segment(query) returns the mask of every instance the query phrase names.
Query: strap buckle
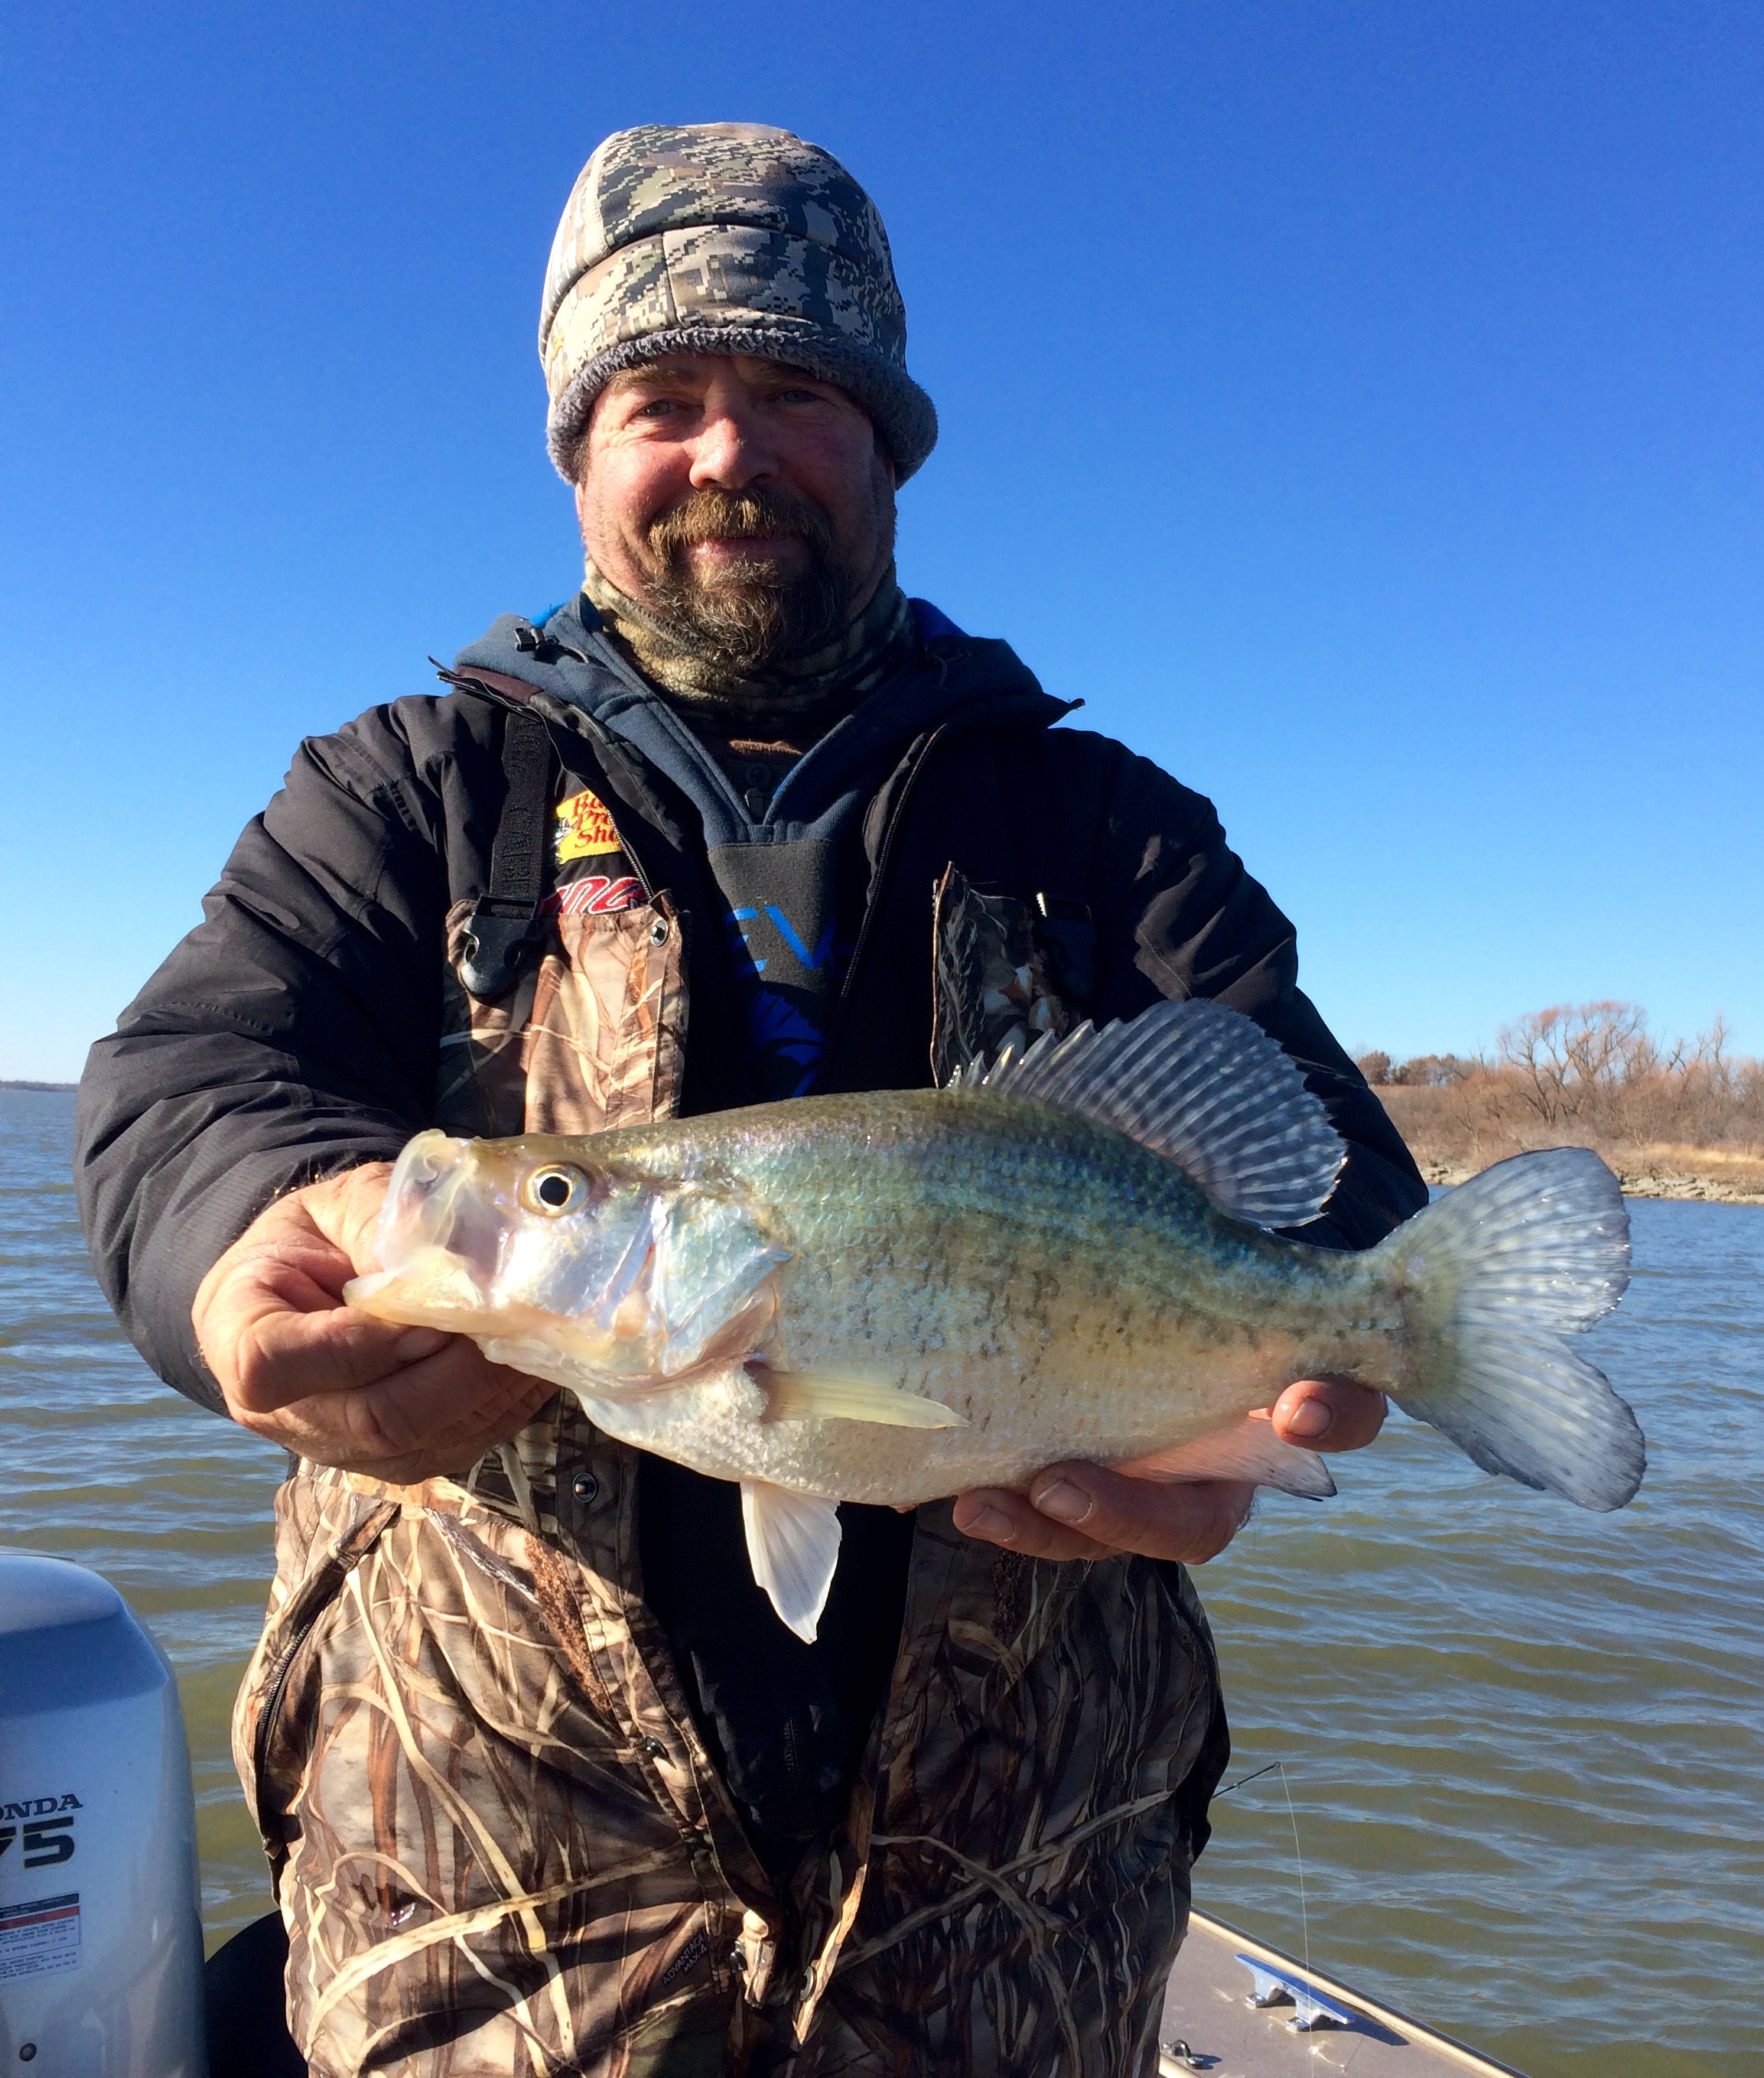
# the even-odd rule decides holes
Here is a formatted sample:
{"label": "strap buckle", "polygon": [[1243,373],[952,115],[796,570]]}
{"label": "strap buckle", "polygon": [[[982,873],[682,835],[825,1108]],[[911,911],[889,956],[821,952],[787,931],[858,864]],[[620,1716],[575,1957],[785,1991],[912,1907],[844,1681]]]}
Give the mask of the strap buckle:
{"label": "strap buckle", "polygon": [[478,899],[466,920],[455,966],[461,982],[473,997],[483,1001],[495,1001],[509,993],[516,985],[531,954],[538,951],[541,938],[533,905],[487,896]]}

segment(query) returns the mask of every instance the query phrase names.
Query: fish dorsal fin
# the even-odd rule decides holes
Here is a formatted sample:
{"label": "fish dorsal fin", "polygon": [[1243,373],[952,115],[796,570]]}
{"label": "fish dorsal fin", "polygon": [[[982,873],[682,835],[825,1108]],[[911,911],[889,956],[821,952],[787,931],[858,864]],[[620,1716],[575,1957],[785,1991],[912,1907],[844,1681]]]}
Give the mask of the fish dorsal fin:
{"label": "fish dorsal fin", "polygon": [[1224,1212],[1268,1229],[1302,1225],[1317,1216],[1331,1194],[1347,1151],[1296,1064],[1252,1020],[1216,1001],[1194,999],[1157,1004],[1130,1022],[1112,1024],[1099,1032],[1088,1022],[1061,1039],[1045,1035],[1020,1056],[1009,1049],[989,1068],[968,1067],[951,1085],[1050,1104],[1116,1129],[1176,1163]]}

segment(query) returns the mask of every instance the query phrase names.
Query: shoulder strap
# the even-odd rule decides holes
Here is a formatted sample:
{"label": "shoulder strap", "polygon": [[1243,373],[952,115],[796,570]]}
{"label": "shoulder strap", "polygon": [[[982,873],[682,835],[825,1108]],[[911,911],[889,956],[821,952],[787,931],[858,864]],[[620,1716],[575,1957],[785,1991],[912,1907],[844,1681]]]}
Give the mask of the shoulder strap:
{"label": "shoulder strap", "polygon": [[512,990],[538,942],[538,912],[545,891],[548,827],[553,795],[555,762],[547,726],[540,716],[525,708],[508,712],[501,749],[506,791],[493,841],[488,891],[475,903],[466,927],[458,966],[461,980],[472,996],[493,1001]]}

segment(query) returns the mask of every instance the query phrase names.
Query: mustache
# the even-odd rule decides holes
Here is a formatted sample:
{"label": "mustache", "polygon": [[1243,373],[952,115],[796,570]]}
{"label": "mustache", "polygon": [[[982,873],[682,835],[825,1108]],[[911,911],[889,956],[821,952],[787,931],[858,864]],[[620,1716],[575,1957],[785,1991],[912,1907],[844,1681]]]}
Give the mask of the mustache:
{"label": "mustache", "polygon": [[676,568],[682,551],[699,542],[713,539],[738,539],[786,536],[803,539],[817,561],[830,556],[837,545],[829,515],[809,500],[763,487],[734,492],[709,488],[696,491],[653,522],[646,531],[649,546],[663,568]]}

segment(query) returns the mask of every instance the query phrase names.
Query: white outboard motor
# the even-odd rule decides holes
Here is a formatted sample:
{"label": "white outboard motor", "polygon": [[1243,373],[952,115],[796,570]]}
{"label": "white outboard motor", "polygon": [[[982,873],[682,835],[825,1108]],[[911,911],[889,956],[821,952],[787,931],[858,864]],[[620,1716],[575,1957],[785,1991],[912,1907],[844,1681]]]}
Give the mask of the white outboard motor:
{"label": "white outboard motor", "polygon": [[0,1551],[0,2073],[24,2078],[205,2078],[200,1913],[193,1801],[182,1721],[173,1670],[115,1590],[96,1574],[60,1559]]}

